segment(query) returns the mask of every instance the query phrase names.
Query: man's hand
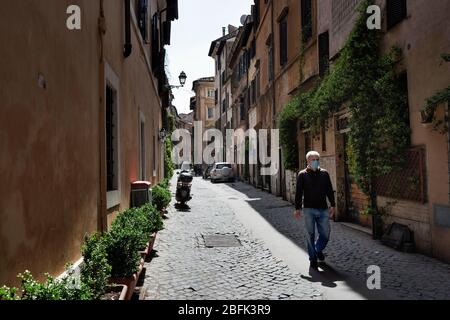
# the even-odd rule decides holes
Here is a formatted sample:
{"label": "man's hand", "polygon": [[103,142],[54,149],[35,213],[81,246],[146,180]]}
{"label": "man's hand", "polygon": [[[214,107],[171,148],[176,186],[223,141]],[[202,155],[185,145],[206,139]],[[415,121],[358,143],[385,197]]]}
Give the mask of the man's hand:
{"label": "man's hand", "polygon": [[301,218],[302,211],[300,210],[296,210],[294,214],[294,218],[298,220]]}
{"label": "man's hand", "polygon": [[330,209],[329,207],[329,215],[331,219],[333,219],[335,215],[336,209],[335,211],[335,207],[331,207]]}

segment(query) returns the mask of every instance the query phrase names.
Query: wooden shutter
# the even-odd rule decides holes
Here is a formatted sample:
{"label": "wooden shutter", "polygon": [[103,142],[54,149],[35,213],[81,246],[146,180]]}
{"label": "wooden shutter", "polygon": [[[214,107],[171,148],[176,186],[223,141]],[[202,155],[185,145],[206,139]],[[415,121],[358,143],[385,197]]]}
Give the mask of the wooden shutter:
{"label": "wooden shutter", "polygon": [[287,19],[285,16],[282,21],[281,20],[279,25],[280,29],[280,65],[283,66],[287,63],[288,59],[287,50],[288,43],[287,34]]}
{"label": "wooden shutter", "polygon": [[321,77],[327,72],[329,65],[329,34],[330,33],[326,32],[319,35],[319,73]]}
{"label": "wooden shutter", "polygon": [[387,28],[388,30],[392,28],[406,18],[407,14],[407,0],[387,0]]}
{"label": "wooden shutter", "polygon": [[302,0],[301,3],[301,21],[302,31],[303,41],[306,42],[312,37],[312,0]]}

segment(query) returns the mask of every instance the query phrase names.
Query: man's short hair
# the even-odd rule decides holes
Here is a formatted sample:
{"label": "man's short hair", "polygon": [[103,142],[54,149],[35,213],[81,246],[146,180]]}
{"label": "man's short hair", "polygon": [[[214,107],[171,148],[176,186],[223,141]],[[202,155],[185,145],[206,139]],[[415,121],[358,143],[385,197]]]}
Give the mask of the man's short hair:
{"label": "man's short hair", "polygon": [[320,154],[316,151],[312,151],[308,152],[306,156],[306,160],[308,161],[310,157],[316,156],[320,158]]}

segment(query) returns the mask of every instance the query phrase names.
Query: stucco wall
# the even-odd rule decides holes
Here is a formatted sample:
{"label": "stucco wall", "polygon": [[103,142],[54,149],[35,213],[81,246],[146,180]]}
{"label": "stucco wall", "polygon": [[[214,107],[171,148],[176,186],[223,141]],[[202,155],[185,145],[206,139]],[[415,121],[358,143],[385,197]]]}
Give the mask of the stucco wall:
{"label": "stucco wall", "polygon": [[[0,98],[2,113],[0,120],[0,174],[2,181],[0,188],[0,284],[17,284],[16,274],[28,269],[37,275],[43,272],[59,273],[63,271],[65,263],[79,259],[79,249],[85,233],[94,231],[97,227],[97,207],[99,194],[98,123],[98,57],[97,34],[98,2],[89,0],[72,2],[83,7],[82,31],[69,31],[66,27],[67,2],[50,0],[30,1],[1,1],[0,6],[0,27],[2,70]],[[38,74],[43,74],[46,84],[45,90],[38,85]]]}
{"label": "stucco wall", "polygon": [[[156,167],[153,163],[153,138],[157,137],[161,124],[161,104],[156,91],[156,85],[149,70],[144,48],[140,46],[137,25],[133,19],[132,35],[133,53],[128,59],[123,58],[124,37],[123,32],[124,10],[122,1],[103,1],[107,32],[103,40],[104,64],[100,63],[100,39],[98,28],[100,1],[85,0],[71,1],[82,8],[82,30],[70,31],[66,28],[67,2],[48,0],[34,1],[30,0],[18,2],[5,1],[0,4],[0,34],[5,45],[0,46],[0,53],[3,58],[0,97],[4,117],[0,117],[0,174],[3,178],[0,193],[0,285],[17,285],[16,274],[28,269],[41,278],[44,271],[56,275],[62,272],[65,264],[80,259],[80,248],[84,235],[100,229],[104,218],[110,224],[117,212],[129,207],[130,183],[139,179],[139,112],[145,117],[146,153],[146,179],[155,183],[162,177],[162,144],[156,143]],[[105,217],[106,184],[99,174],[105,170],[104,156],[104,82],[106,63],[118,78],[120,154],[120,205],[110,210],[111,214]],[[38,74],[46,81],[45,89],[38,85]]]}

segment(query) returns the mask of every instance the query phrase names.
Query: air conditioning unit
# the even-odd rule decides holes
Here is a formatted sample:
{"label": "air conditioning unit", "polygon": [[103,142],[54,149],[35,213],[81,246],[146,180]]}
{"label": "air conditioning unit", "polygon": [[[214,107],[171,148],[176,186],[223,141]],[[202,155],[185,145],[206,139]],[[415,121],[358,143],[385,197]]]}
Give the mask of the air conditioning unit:
{"label": "air conditioning unit", "polygon": [[147,181],[136,181],[131,184],[131,188],[130,205],[131,208],[141,207],[142,206],[152,202],[152,198],[151,183]]}

